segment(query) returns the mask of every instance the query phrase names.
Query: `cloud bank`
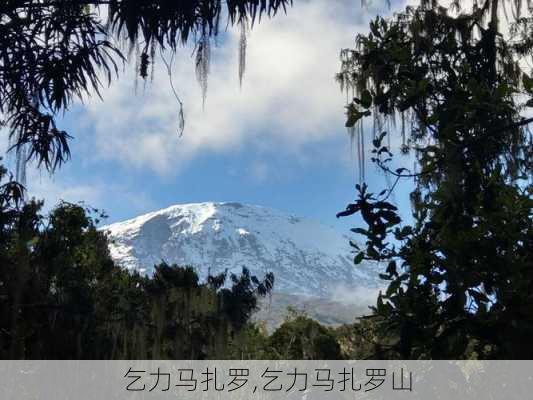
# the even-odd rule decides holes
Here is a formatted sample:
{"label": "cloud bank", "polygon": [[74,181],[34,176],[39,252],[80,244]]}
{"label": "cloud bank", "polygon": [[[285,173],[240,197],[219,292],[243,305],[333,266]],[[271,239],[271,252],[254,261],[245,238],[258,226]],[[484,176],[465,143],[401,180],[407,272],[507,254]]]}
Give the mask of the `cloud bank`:
{"label": "cloud bank", "polygon": [[312,1],[297,1],[287,15],[280,14],[271,20],[264,20],[249,33],[246,62],[247,66],[243,86],[239,87],[238,72],[238,53],[239,31],[231,29],[225,34],[219,47],[213,47],[211,68],[206,105],[202,108],[202,93],[195,79],[194,61],[191,57],[192,48],[180,49],[176,55],[172,73],[173,82],[185,106],[186,128],[182,138],[176,136],[179,108],[171,89],[165,67],[161,61],[156,64],[154,80],[145,85],[140,80],[135,94],[135,72],[132,66],[128,67],[125,75],[109,89],[103,92],[103,102],[95,98],[90,99],[81,114],[85,124],[92,132],[79,140],[91,142],[91,155],[99,159],[112,160],[129,167],[147,169],[162,175],[172,174],[203,152],[230,152],[250,145],[286,151],[297,156],[305,144],[327,140],[343,133],[345,99],[333,79],[339,67],[338,57],[341,48],[351,46],[356,32],[367,30],[368,20],[378,10],[371,7],[361,8],[360,2],[351,0],[316,0]]}

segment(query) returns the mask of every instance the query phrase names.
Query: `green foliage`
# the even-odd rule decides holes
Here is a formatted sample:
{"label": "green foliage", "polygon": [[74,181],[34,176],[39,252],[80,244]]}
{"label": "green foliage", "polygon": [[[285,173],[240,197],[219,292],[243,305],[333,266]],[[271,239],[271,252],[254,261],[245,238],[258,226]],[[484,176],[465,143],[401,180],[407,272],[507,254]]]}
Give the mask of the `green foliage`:
{"label": "green foliage", "polygon": [[396,332],[387,330],[387,320],[381,316],[377,315],[373,315],[360,318],[355,324],[348,324],[337,327],[334,331],[341,350],[342,357],[346,359],[398,359],[399,355],[395,349],[398,343],[398,336]]}
{"label": "green foliage", "polygon": [[[375,132],[372,161],[387,174],[395,178],[393,185],[378,195],[370,193],[366,185],[357,186],[358,199],[338,216],[360,213],[368,227],[353,230],[366,238],[366,246],[354,261],[373,260],[385,263],[387,272],[381,276],[390,282],[387,290],[379,296],[373,314],[381,322],[372,327],[377,338],[397,335],[388,351],[402,358],[533,358],[529,339],[533,332],[533,264],[532,136],[526,126],[533,121],[522,116],[523,108],[531,106],[531,77],[523,68],[523,58],[533,56],[533,20],[520,2],[487,0],[460,14],[438,6],[438,2],[422,2],[422,6],[409,8],[389,20],[378,18],[371,24],[370,34],[358,36],[356,49],[343,51],[343,66],[339,79],[343,85],[354,88],[358,95],[348,107],[367,109],[369,99],[378,118],[402,117],[403,152],[413,151],[418,165],[417,171],[389,168],[393,154],[382,142],[387,133]],[[417,186],[411,195],[414,224],[403,225],[395,207],[387,201],[397,183],[404,178],[413,178]],[[509,40],[499,29],[498,15],[504,5],[514,7],[516,19],[511,25]],[[348,113],[350,124],[355,119]],[[375,357],[384,355],[376,350]]]}
{"label": "green foliage", "polygon": [[193,268],[172,266],[162,263],[156,267],[152,278],[131,273],[115,265],[109,254],[106,234],[95,227],[104,215],[96,210],[69,203],[61,203],[46,216],[41,214],[42,202],[22,202],[23,188],[12,180],[5,169],[0,168],[0,296],[0,357],[5,358],[59,359],[69,358],[100,359],[336,359],[344,357],[338,342],[341,335],[298,312],[291,311],[285,322],[269,336],[264,325],[250,323],[250,318],[257,309],[258,297],[270,294],[275,279],[270,273],[261,281],[244,268],[240,275],[230,275],[228,284],[226,274],[208,277],[205,283],[201,282]]}
{"label": "green foliage", "polygon": [[[199,80],[205,93],[207,75],[209,71],[209,41],[218,35],[221,16],[226,14],[230,25],[239,23],[243,27],[258,21],[262,15],[272,16],[291,5],[293,0],[153,0],[149,1],[129,0],[3,0],[0,5],[0,126],[6,126],[10,132],[10,138],[22,162],[33,159],[51,171],[70,157],[68,142],[70,135],[57,126],[56,117],[67,110],[74,102],[95,93],[99,95],[103,85],[110,84],[119,71],[119,67],[126,58],[116,42],[126,41],[131,50],[137,49],[139,61],[138,72],[143,79],[147,79],[154,64],[157,50],[169,49],[174,52],[178,46],[192,40],[196,43],[196,61]],[[245,41],[241,40],[241,56],[245,55]],[[183,130],[183,112],[181,108],[179,128]],[[245,61],[241,60],[240,74],[241,80]],[[107,15],[107,21],[102,20],[102,15]]]}
{"label": "green foliage", "polygon": [[228,343],[227,350],[223,356],[224,359],[248,360],[265,360],[272,359],[272,355],[268,348],[268,333],[266,328],[263,323],[249,324],[230,338]]}
{"label": "green foliage", "polygon": [[[101,215],[79,205],[61,203],[45,218],[40,212],[43,203],[33,201],[23,204],[17,204],[20,188],[10,180],[0,187],[0,352],[1,358],[59,359],[66,358],[101,359],[195,359],[227,357],[233,350],[231,346],[250,329],[248,321],[253,311],[257,310],[257,297],[267,295],[273,287],[273,277],[270,273],[262,282],[245,269],[240,276],[231,275],[230,286],[223,287],[227,276],[210,277],[206,283],[201,283],[195,271],[189,267],[180,267],[163,264],[156,266],[153,277],[146,277],[131,273],[115,265],[109,254],[107,236],[95,227],[96,220]],[[6,175],[2,168],[0,175]]]}
{"label": "green foliage", "polygon": [[318,322],[303,315],[296,315],[286,320],[267,340],[267,347],[266,351],[270,359],[320,360],[327,359],[341,359],[341,354],[340,347],[332,330],[319,324]]}
{"label": "green foliage", "polygon": [[96,228],[97,221],[104,216],[97,211],[79,205],[61,203],[45,217],[41,212],[42,203],[33,201],[24,204],[20,202],[23,188],[9,179],[5,170],[0,170],[0,198],[0,333],[0,357],[5,358],[62,359],[206,359],[340,359],[346,357],[363,357],[370,354],[369,343],[374,341],[369,324],[363,323],[334,329],[326,327],[298,312],[292,310],[283,324],[269,336],[264,325],[250,323],[251,314],[257,310],[258,297],[267,295],[273,288],[274,278],[270,273],[261,282],[245,268],[240,275],[231,275],[227,286],[227,275],[210,276],[204,284],[192,268],[163,264],[156,266],[152,278],[131,273],[114,264],[109,254],[106,234]]}

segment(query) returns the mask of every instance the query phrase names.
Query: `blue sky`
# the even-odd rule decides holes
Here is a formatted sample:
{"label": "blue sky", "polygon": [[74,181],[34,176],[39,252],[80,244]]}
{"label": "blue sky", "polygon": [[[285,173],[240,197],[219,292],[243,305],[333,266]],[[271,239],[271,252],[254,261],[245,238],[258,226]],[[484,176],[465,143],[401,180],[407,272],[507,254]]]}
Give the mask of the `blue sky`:
{"label": "blue sky", "polygon": [[[126,68],[120,79],[102,93],[104,101],[91,97],[68,112],[60,125],[75,137],[71,142],[72,160],[52,176],[29,168],[27,185],[30,195],[45,199],[49,207],[60,199],[76,202],[81,200],[107,211],[110,223],[179,203],[213,201],[236,201],[267,206],[302,216],[314,218],[345,232],[354,224],[351,220],[336,220],[335,213],[341,210],[353,199],[357,173],[344,123],[344,98],[333,78],[339,67],[338,55],[341,48],[351,46],[356,32],[366,32],[369,19],[381,9],[388,15],[391,11],[379,1],[374,1],[375,6],[361,8],[358,0],[298,0],[286,16],[264,21],[250,32],[248,42],[247,67],[242,89],[238,83],[238,30],[229,30],[220,40],[218,48],[214,46],[206,105],[202,108],[201,91],[195,79],[191,48],[179,50],[173,68],[173,81],[185,105],[186,125],[184,135],[178,139],[176,132],[178,107],[171,91],[162,63],[156,64],[154,81],[145,85],[140,81],[135,84],[133,64]],[[377,191],[385,185],[384,177],[368,164],[366,178]],[[407,186],[398,188],[396,199],[404,198],[408,190]]]}

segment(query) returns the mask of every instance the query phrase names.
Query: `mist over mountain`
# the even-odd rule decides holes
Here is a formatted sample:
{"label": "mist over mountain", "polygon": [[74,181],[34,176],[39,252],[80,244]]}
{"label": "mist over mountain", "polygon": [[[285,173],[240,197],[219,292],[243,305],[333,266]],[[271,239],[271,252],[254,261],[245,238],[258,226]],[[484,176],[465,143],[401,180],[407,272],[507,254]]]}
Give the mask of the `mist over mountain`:
{"label": "mist over mountain", "polygon": [[[322,315],[321,320],[326,316],[330,323],[351,320],[374,302],[380,282],[375,266],[366,264],[355,266],[353,262],[353,250],[349,244],[349,238],[339,233],[333,228],[312,220],[302,218],[265,207],[235,203],[205,203],[176,205],[102,228],[108,231],[111,242],[110,251],[113,258],[125,268],[150,274],[154,265],[163,262],[194,266],[201,278],[226,271],[238,274],[244,266],[260,278],[268,272],[273,272],[275,277],[273,302],[268,305],[276,315],[267,317],[277,321],[286,306],[292,304],[307,311],[311,316]],[[339,317],[335,317],[335,304],[339,304]],[[347,304],[357,309],[352,316]]]}

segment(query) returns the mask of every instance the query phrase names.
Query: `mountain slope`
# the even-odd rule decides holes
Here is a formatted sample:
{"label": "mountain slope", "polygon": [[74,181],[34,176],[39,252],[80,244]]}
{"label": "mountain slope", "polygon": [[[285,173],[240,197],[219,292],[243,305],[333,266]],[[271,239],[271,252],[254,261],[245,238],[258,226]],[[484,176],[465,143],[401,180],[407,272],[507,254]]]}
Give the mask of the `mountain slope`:
{"label": "mountain slope", "polygon": [[198,203],[174,206],[129,220],[104,227],[109,232],[112,243],[110,250],[113,258],[126,268],[149,273],[154,264],[164,261],[181,265],[193,265],[203,278],[210,272],[214,274],[227,270],[238,274],[244,265],[259,277],[270,271],[275,274],[275,290],[283,293],[324,297],[331,297],[339,288],[364,287],[375,287],[377,283],[376,272],[367,266],[355,268],[347,237],[341,235],[331,228],[310,220],[303,219],[267,208],[236,203]]}

